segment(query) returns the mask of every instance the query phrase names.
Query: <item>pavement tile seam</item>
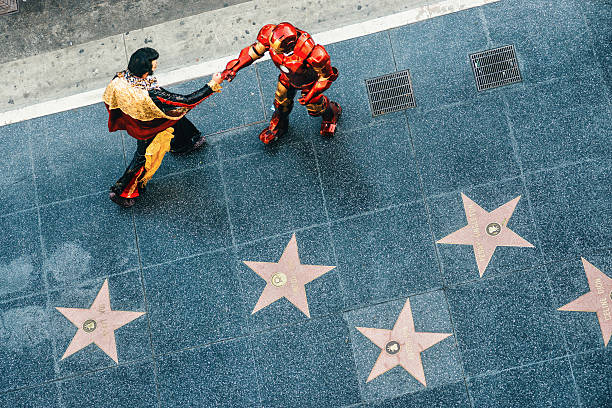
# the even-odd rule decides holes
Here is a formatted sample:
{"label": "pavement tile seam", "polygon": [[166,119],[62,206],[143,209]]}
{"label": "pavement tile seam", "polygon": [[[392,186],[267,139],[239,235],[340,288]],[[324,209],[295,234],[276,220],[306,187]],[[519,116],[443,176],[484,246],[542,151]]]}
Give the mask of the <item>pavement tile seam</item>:
{"label": "pavement tile seam", "polygon": [[[52,292],[56,291],[60,289],[63,290],[80,286],[81,285],[87,285],[97,283],[102,279],[110,278],[114,277],[118,277],[132,273],[138,271],[138,268],[131,268],[126,270],[114,273],[94,277],[82,280],[80,280],[76,283],[69,283],[71,282],[64,283],[60,283],[56,284],[51,288],[39,291],[38,294]],[[29,297],[29,295],[23,297]],[[13,300],[16,298],[12,298]]]}
{"label": "pavement tile seam", "polygon": [[156,394],[157,400],[157,404],[158,408],[161,408],[162,401],[159,386],[159,374],[158,363],[156,358],[153,358],[153,363],[154,377]]}
{"label": "pavement tile seam", "polygon": [[576,378],[573,365],[570,356],[567,356],[567,360],[569,364],[571,378],[574,386],[574,390],[579,406],[583,406],[582,398],[580,392]]}
{"label": "pavement tile seam", "polygon": [[125,131],[121,130],[120,131],[120,135],[122,147],[123,155],[123,159],[124,167],[127,167],[128,163],[127,158],[126,139],[130,135],[126,136]]}
{"label": "pavement tile seam", "polygon": [[[179,349],[155,354],[153,360],[157,361],[158,358],[177,354],[186,351],[195,350],[213,345],[230,342],[241,339],[251,339],[256,336],[264,334],[270,331],[309,324],[309,322],[326,320],[330,317],[337,316],[344,319],[346,313],[368,308],[375,306],[397,301],[406,300],[406,296],[403,295],[382,300],[367,305],[351,308],[345,308],[341,310],[321,314],[314,316],[307,320],[295,321],[274,325],[267,326],[264,328],[257,328],[241,335],[234,336],[230,336]],[[423,295],[440,291],[439,287],[429,290],[412,293],[407,297]],[[129,364],[140,360],[130,360]],[[148,360],[148,358],[143,358],[142,360]]]}
{"label": "pavement tile seam", "polygon": [[[580,406],[582,406],[581,398],[573,368],[571,357],[590,354],[594,351],[603,350],[601,349],[592,349],[574,353],[570,353],[560,356],[544,360],[534,361],[527,364],[517,366],[504,369],[465,377],[466,385],[467,381],[486,378],[496,376],[502,373],[506,373],[514,371],[518,371],[526,368],[535,367],[549,362],[565,360],[569,363],[570,371],[575,393],[580,402]],[[468,388],[468,395],[470,395],[469,390],[469,385],[467,385]],[[474,407],[474,402],[471,403]]]}
{"label": "pavement tile seam", "polygon": [[[596,61],[600,72],[603,76],[605,66],[603,61],[599,57],[596,52],[594,44],[595,44],[595,34],[592,26],[589,21],[585,12],[578,5],[578,11],[581,15],[590,37],[593,45],[591,48],[594,60]],[[612,89],[610,83],[604,80],[604,84],[608,89],[607,96],[609,105],[612,104],[612,95],[611,97]]]}
{"label": "pavement tile seam", "polygon": [[232,248],[236,249],[236,239],[234,231],[234,226],[232,221],[231,212],[230,210],[228,192],[227,194],[228,187],[226,181],[225,182],[224,169],[222,163],[219,156],[220,152],[216,149],[217,162],[217,166],[219,173],[223,190],[224,200],[225,202],[226,212],[228,219],[229,226],[232,243]]}
{"label": "pavement tile seam", "polygon": [[352,215],[330,221],[330,224],[336,224],[355,219],[362,217],[371,215],[387,211],[402,208],[408,206],[412,204],[420,203],[424,202],[422,198],[417,199],[408,201],[397,204],[394,204],[384,207],[377,208],[370,210],[357,214]]}
{"label": "pavement tile seam", "polygon": [[35,384],[31,384],[26,386],[18,387],[8,390],[0,392],[0,395],[8,394],[25,390],[34,389],[38,388],[45,385],[52,384],[56,384],[65,381],[81,377],[84,375],[90,375],[96,373],[107,371],[121,366],[122,367],[134,365],[144,362],[153,361],[152,359],[145,358],[141,359],[126,361],[104,367],[97,368],[93,369],[83,372],[72,373],[68,375],[59,376],[50,380]]}
{"label": "pavement tile seam", "polygon": [[398,70],[397,65],[397,63],[395,55],[395,50],[393,49],[393,45],[390,34],[391,30],[389,29],[390,30],[386,30],[387,38],[388,40],[391,53],[391,55],[393,59],[394,66],[396,71]]}
{"label": "pavement tile seam", "polygon": [[[28,137],[27,140],[29,152],[31,169],[33,177],[34,196],[37,209],[37,216],[38,232],[41,255],[43,259],[47,258],[46,248],[42,232],[42,221],[40,203],[40,199],[37,186],[32,141],[31,137]],[[41,277],[45,291],[45,305],[48,311],[50,309],[50,288],[48,276],[45,271],[42,271]],[[60,370],[59,363],[55,357],[58,355],[58,349],[57,340],[55,337],[51,337],[51,345],[54,357],[53,360],[53,366],[56,377],[60,375]],[[50,316],[47,316],[48,321],[50,321]],[[61,395],[60,398],[60,403],[61,401]]]}
{"label": "pavement tile seam", "polygon": [[[570,161],[564,162],[558,165],[548,168],[535,170],[525,171],[523,175],[527,176],[550,171],[561,169],[566,167],[570,167],[576,165],[580,165],[588,163],[595,162],[599,161],[599,159],[583,159],[585,160],[574,161]],[[513,177],[504,178],[488,181],[484,183],[476,184],[469,187],[472,188],[484,187],[515,180],[522,179],[520,176],[511,176]],[[443,197],[449,195],[455,194],[459,194],[465,190],[464,188],[457,190],[433,194],[426,197],[430,200]]]}
{"label": "pavement tile seam", "polygon": [[138,271],[144,303],[144,307],[147,323],[147,328],[149,336],[149,344],[154,367],[153,373],[156,393],[159,406],[160,400],[159,383],[157,369],[157,362],[155,354],[155,349],[153,343],[153,339],[151,327],[151,321],[149,303],[144,278],[143,269],[143,265],[136,222],[134,211],[135,210],[131,209],[131,217],[134,230],[135,240],[139,266]]}
{"label": "pavement tile seam", "polygon": [[457,339],[457,335],[454,323],[447,292],[445,288],[443,288],[443,293],[446,304],[447,309],[452,330],[452,334],[453,336],[455,349],[458,350],[457,357],[459,361],[459,365],[461,370],[461,376],[471,405],[473,408],[474,404],[473,397],[470,392],[468,382],[467,376],[465,370],[464,359],[462,354],[460,351],[460,347]]}
{"label": "pavement tile seam", "polygon": [[[319,163],[318,154],[315,144],[311,140],[311,147],[314,153],[315,165],[317,171],[318,181],[323,203],[326,219],[327,231],[329,235],[330,239],[330,243],[333,257],[334,265],[338,265],[338,260],[335,242],[334,242],[332,233],[331,226],[330,218],[328,209],[327,200],[324,191],[321,172]],[[340,292],[344,293],[345,288],[344,287],[341,279],[339,279],[338,282],[340,288]],[[343,299],[344,307],[346,307],[346,301],[347,300]]]}
{"label": "pavement tile seam", "polygon": [[492,48],[493,44],[489,27],[486,17],[482,8],[478,8],[478,16],[480,20],[480,22],[483,28],[487,41],[487,47],[488,49]]}
{"label": "pavement tile seam", "polygon": [[264,111],[264,117],[267,118],[267,116],[265,113],[266,110],[265,107],[264,95],[263,90],[261,76],[259,71],[260,67],[259,63],[254,65],[255,73],[257,80],[260,97],[260,101],[262,110],[263,113]]}
{"label": "pavement tile seam", "polygon": [[[436,243],[435,233],[433,230],[431,215],[431,210],[427,198],[424,181],[422,176],[421,167],[417,165],[416,170],[420,185],[421,195],[424,205],[432,241]],[[439,275],[444,287],[445,285],[442,272],[442,261],[438,245],[434,245],[434,248]],[[413,138],[408,116],[406,112],[403,113],[405,118],[413,154],[415,158],[415,161],[417,161],[414,143],[414,138]],[[447,305],[448,307],[448,299],[446,299]],[[454,325],[453,327],[453,333],[454,331]]]}
{"label": "pavement tile seam", "polygon": [[[563,163],[557,166],[547,169],[543,169],[531,172],[526,172],[525,176],[533,176],[541,174],[544,176],[547,175],[553,175],[568,168],[573,168],[577,174],[581,174],[581,170],[587,165],[595,164],[599,164],[602,169],[610,169],[612,165],[612,162],[606,159],[589,159],[570,163]],[[557,261],[565,261],[574,259],[577,254],[563,251],[562,255],[557,253],[553,256],[548,255],[550,263]],[[587,250],[596,251],[600,251],[604,250],[608,247],[602,243],[603,246],[592,246],[582,249],[582,253]],[[541,220],[534,219],[536,225],[539,229]],[[556,180],[555,188],[560,189],[561,187],[557,184],[561,181]],[[533,180],[536,177],[529,177]],[[546,256],[542,258],[546,260]]]}
{"label": "pavement tile seam", "polygon": [[[501,97],[504,107],[504,112],[509,131],[509,135],[515,159],[519,167],[522,186],[525,192],[525,197],[527,201],[530,216],[533,221],[535,218],[533,207],[528,188],[527,187],[525,172],[523,166],[520,155],[520,150],[516,138],[513,123],[510,114],[510,109],[506,94],[502,93]],[[538,243],[542,242],[541,241],[536,227],[534,234]],[[542,245],[538,245],[540,254],[543,258],[544,253]]]}

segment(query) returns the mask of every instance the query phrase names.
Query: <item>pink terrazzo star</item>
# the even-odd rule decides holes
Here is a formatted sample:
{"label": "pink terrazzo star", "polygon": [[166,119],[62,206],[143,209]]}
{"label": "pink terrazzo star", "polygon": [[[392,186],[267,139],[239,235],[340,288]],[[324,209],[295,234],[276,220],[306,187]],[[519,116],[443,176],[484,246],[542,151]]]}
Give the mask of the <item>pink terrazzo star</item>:
{"label": "pink terrazzo star", "polygon": [[590,289],[590,291],[571,302],[556,310],[565,311],[595,312],[599,322],[605,347],[606,348],[612,334],[612,279],[599,270],[582,257],[582,262]]}
{"label": "pink terrazzo star", "polygon": [[329,271],[335,268],[335,266],[311,265],[304,265],[300,263],[296,238],[294,233],[280,258],[277,263],[265,262],[243,261],[245,264],[267,282],[267,283],[259,299],[252,312],[253,314],[279,299],[284,297],[310,318],[309,309],[306,296],[305,285]]}
{"label": "pink terrazzo star", "polygon": [[55,307],[56,309],[75,325],[78,329],[62,358],[66,358],[92,343],[96,345],[117,363],[118,361],[114,331],[146,313],[142,312],[122,311],[111,310],[110,302],[110,298],[107,279],[103,284],[94,301],[89,309]]}
{"label": "pink terrazzo star", "polygon": [[487,212],[463,193],[461,194],[468,225],[437,241],[437,243],[450,244],[473,245],[474,252],[480,276],[482,277],[492,257],[495,250],[498,246],[531,247],[535,247],[533,245],[508,228],[507,224],[514,211],[517,204],[520,199],[519,196],[497,208],[491,212]]}
{"label": "pink terrazzo star", "polygon": [[421,356],[422,352],[453,334],[449,333],[416,332],[409,299],[407,299],[392,330],[356,327],[360,332],[382,350],[366,381],[369,382],[382,374],[399,365],[403,368],[417,380],[427,387]]}

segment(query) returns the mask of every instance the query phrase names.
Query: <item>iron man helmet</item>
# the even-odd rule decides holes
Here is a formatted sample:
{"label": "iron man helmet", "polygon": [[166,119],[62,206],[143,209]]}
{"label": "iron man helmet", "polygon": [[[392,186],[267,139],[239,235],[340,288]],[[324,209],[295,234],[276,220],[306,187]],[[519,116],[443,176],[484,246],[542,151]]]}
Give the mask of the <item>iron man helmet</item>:
{"label": "iron man helmet", "polygon": [[272,32],[270,39],[270,46],[275,52],[280,53],[288,53],[292,51],[297,41],[298,37],[298,33],[296,28],[292,24],[284,22],[277,25]]}

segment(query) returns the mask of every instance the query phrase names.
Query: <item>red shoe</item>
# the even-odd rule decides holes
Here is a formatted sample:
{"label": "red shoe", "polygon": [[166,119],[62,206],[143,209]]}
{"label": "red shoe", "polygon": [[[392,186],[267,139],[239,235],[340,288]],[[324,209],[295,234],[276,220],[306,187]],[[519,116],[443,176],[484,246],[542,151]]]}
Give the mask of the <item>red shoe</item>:
{"label": "red shoe", "polygon": [[333,102],[329,102],[329,106],[333,113],[333,117],[329,120],[323,120],[321,126],[320,134],[324,136],[329,137],[333,137],[336,131],[336,126],[339,119],[342,113],[342,109],[338,103],[331,101]]}
{"label": "red shoe", "polygon": [[269,126],[261,131],[259,135],[260,140],[265,144],[268,144],[275,140],[286,133],[288,129],[288,114],[283,114],[278,111],[275,111],[271,119]]}
{"label": "red shoe", "polygon": [[135,203],[135,199],[131,198],[125,198],[112,192],[109,193],[109,198],[115,203],[124,208],[128,208],[134,205]]}

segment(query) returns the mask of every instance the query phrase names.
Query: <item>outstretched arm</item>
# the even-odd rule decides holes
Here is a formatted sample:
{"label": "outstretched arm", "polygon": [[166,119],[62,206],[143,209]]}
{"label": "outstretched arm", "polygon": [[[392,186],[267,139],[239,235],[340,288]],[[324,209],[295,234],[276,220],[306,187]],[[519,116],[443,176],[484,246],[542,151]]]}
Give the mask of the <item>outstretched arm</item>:
{"label": "outstretched arm", "polygon": [[160,109],[166,113],[173,111],[177,111],[177,113],[192,109],[203,101],[215,92],[219,92],[221,90],[220,83],[222,82],[223,78],[220,73],[213,74],[213,79],[201,88],[189,94],[185,95],[171,92],[163,88],[156,88],[149,91],[149,95],[154,102]]}
{"label": "outstretched arm", "polygon": [[275,26],[270,24],[262,27],[257,37],[257,42],[243,49],[240,53],[238,58],[228,62],[226,69],[222,72],[223,78],[228,80],[230,83],[234,78],[239,70],[252,64],[256,60],[262,57],[269,48],[269,38],[271,33]]}

